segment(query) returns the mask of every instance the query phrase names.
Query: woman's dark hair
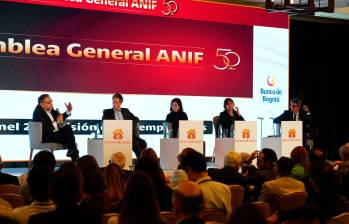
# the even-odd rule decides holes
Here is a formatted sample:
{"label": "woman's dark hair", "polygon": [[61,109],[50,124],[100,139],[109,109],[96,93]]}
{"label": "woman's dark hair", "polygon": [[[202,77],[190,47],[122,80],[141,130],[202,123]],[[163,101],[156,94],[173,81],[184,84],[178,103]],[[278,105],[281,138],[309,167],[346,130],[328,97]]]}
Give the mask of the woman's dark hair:
{"label": "woman's dark hair", "polygon": [[154,186],[151,179],[145,172],[136,171],[130,178],[127,183],[127,184],[124,196],[122,200],[122,207],[119,218],[119,224],[130,224],[149,223],[154,224],[161,223],[159,208],[156,199],[155,191]]}
{"label": "woman's dark hair", "polygon": [[179,98],[175,98],[171,100],[170,111],[173,112],[172,107],[173,106],[171,106],[173,102],[176,102],[179,106],[179,112],[183,112],[183,108],[181,100]]}
{"label": "woman's dark hair", "polygon": [[230,98],[226,98],[224,101],[224,105],[223,106],[225,110],[227,104],[230,102],[232,102],[234,105],[234,101]]}

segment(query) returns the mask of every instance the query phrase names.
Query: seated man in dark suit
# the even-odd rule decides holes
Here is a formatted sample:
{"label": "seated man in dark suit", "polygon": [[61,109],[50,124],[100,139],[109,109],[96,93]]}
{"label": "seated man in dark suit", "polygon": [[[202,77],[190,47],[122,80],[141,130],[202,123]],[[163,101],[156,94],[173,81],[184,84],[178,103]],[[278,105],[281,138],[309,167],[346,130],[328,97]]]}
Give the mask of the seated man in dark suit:
{"label": "seated man in dark suit", "polygon": [[281,124],[281,121],[302,121],[303,123],[303,144],[305,147],[306,139],[306,132],[309,132],[309,129],[312,127],[313,123],[312,117],[310,112],[307,106],[305,105],[302,106],[302,102],[299,98],[295,98],[290,101],[290,110],[286,110],[279,116],[273,119],[273,123]]}
{"label": "seated man in dark suit", "polygon": [[42,142],[54,142],[62,144],[68,148],[67,156],[71,158],[74,163],[79,157],[79,152],[76,145],[74,135],[71,126],[64,123],[64,120],[71,115],[72,107],[71,103],[65,104],[67,109],[65,113],[61,114],[56,110],[53,109],[53,101],[48,94],[42,94],[38,99],[38,104],[35,109],[33,115],[33,121],[42,123]]}
{"label": "seated man in dark suit", "polygon": [[118,94],[114,94],[112,98],[113,102],[113,108],[104,110],[102,120],[132,120],[133,125],[132,146],[133,152],[136,154],[137,158],[140,156],[141,152],[147,148],[147,144],[144,140],[139,137],[138,130],[138,125],[139,121],[138,117],[134,116],[127,108],[121,108],[122,102],[123,104],[123,99],[122,95],[117,93]]}
{"label": "seated man in dark suit", "polygon": [[1,155],[0,157],[0,185],[11,184],[15,185],[19,185],[19,181],[17,177],[15,176],[9,175],[11,174],[2,173],[1,171],[4,165],[2,161]]}

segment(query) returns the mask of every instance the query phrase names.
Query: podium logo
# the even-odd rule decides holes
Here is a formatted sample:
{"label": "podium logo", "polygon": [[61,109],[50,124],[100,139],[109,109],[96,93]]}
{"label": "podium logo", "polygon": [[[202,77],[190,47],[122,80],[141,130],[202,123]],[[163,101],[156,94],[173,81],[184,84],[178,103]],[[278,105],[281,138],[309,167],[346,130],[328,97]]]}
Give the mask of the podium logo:
{"label": "podium logo", "polygon": [[187,132],[187,138],[190,139],[196,139],[196,130],[194,129],[189,129]]}
{"label": "podium logo", "polygon": [[250,129],[246,128],[247,129],[243,129],[242,134],[242,138],[250,138]]}
{"label": "podium logo", "polygon": [[118,140],[124,139],[123,138],[123,130],[121,129],[115,129],[113,132],[113,139]]}
{"label": "podium logo", "polygon": [[274,76],[268,76],[267,80],[267,84],[272,87],[273,86],[276,84]]}
{"label": "podium logo", "polygon": [[296,136],[296,130],[294,129],[289,129],[288,134],[289,138],[295,138]]}

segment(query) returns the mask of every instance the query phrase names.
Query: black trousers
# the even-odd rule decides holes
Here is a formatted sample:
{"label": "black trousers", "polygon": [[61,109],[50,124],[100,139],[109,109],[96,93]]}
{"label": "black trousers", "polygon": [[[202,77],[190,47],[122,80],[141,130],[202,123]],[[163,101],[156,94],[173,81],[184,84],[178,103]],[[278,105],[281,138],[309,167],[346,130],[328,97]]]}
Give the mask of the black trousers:
{"label": "black trousers", "polygon": [[66,147],[68,148],[67,156],[71,157],[79,154],[79,152],[76,146],[75,137],[72,129],[70,125],[66,125],[62,128],[59,128],[59,131],[53,133],[50,140],[48,141],[52,142],[56,142],[62,144]]}

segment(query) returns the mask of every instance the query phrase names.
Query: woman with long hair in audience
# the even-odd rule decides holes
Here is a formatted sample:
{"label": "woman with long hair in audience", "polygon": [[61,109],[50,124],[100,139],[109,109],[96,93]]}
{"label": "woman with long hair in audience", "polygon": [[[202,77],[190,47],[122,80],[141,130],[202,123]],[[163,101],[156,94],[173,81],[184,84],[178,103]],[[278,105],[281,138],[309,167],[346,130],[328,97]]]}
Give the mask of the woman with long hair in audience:
{"label": "woman with long hair in audience", "polygon": [[123,197],[126,185],[126,179],[124,174],[122,170],[118,165],[114,164],[111,164],[104,168],[104,174],[106,186],[106,200],[108,204],[109,208],[109,212],[120,212],[119,204]]}
{"label": "woman with long hair in audience", "polygon": [[295,165],[294,166],[291,172],[291,177],[292,177],[301,181],[305,181],[308,176],[309,178],[309,162],[308,153],[306,148],[302,146],[297,146],[291,151],[290,156],[290,157]]}
{"label": "woman with long hair in audience", "polygon": [[172,209],[172,189],[168,186],[167,185],[163,177],[163,172],[159,165],[159,163],[152,159],[147,157],[140,157],[137,162],[135,166],[135,171],[142,171],[148,174],[150,177],[154,185],[158,202],[159,204],[160,211],[171,211]]}
{"label": "woman with long hair in audience", "polygon": [[161,219],[158,205],[156,199],[155,189],[151,179],[146,173],[138,171],[136,172],[129,178],[123,199],[122,200],[122,207],[119,218],[113,217],[108,220],[108,224],[138,224],[142,223],[149,224],[164,224],[165,222]]}

